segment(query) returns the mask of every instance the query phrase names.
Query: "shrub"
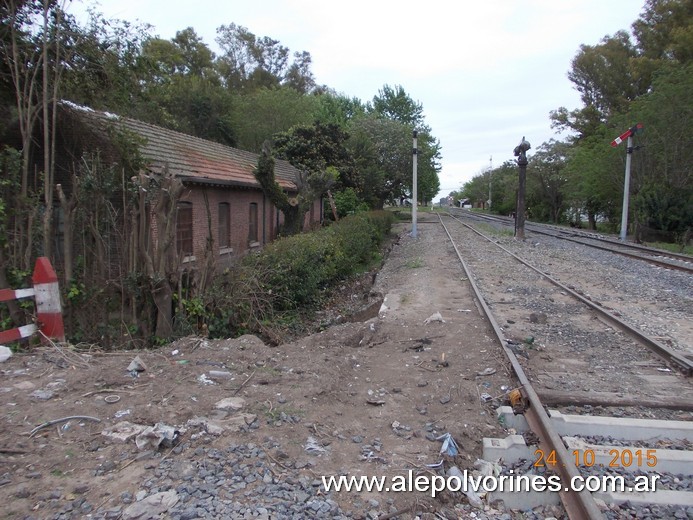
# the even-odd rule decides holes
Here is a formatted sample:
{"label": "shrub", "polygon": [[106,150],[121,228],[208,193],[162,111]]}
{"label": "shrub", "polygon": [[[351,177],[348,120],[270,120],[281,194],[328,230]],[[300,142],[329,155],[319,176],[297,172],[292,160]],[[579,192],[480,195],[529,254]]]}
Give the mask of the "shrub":
{"label": "shrub", "polygon": [[368,267],[378,252],[384,237],[390,230],[394,218],[389,212],[381,211],[352,215],[317,231],[279,239],[268,245],[260,253],[249,255],[237,266],[218,278],[206,296],[210,336],[219,337],[254,331],[266,333],[273,324],[279,326],[294,323],[296,319],[295,310],[310,310],[320,302],[327,290],[349,276]]}

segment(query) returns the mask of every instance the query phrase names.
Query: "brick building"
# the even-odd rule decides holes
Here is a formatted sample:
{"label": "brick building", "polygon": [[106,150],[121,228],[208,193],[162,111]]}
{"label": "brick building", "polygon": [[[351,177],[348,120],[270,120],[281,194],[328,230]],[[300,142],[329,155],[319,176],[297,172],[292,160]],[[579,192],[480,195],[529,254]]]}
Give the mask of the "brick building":
{"label": "brick building", "polygon": [[[186,263],[199,259],[207,247],[211,229],[212,238],[222,266],[233,257],[261,247],[276,238],[284,217],[264,195],[253,174],[259,155],[135,120],[97,111],[68,102],[62,102],[60,106],[60,127],[58,141],[69,145],[59,147],[61,151],[72,150],[73,157],[87,148],[110,149],[108,141],[114,139],[114,130],[129,135],[139,143],[139,152],[150,174],[161,175],[166,170],[182,181],[184,188],[177,210],[177,248]],[[298,171],[286,161],[275,160],[275,179],[288,194],[297,193],[296,182]],[[304,227],[308,228],[322,223],[322,200],[316,200],[305,218]],[[56,170],[56,182],[61,183],[61,167]],[[63,172],[69,171],[68,162],[63,157]],[[78,140],[82,146],[74,145]]]}

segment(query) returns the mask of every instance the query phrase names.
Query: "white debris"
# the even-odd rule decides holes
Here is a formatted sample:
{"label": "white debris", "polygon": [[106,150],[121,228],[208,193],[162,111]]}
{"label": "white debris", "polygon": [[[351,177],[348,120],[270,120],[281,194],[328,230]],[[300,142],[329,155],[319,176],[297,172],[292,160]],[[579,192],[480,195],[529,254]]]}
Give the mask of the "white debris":
{"label": "white debris", "polygon": [[13,354],[11,350],[7,347],[2,345],[0,345],[0,363],[7,361]]}
{"label": "white debris", "polygon": [[433,313],[430,317],[425,320],[424,321],[425,326],[426,325],[434,321],[445,323],[445,321],[442,316],[440,312]]}
{"label": "white debris", "polygon": [[131,423],[127,421],[122,421],[109,428],[104,429],[100,434],[108,438],[121,442],[127,442],[134,438],[148,428],[147,426],[138,424]]}
{"label": "white debris", "polygon": [[229,397],[219,401],[215,404],[215,408],[217,409],[229,411],[236,411],[241,409],[245,406],[246,400],[240,397]]}

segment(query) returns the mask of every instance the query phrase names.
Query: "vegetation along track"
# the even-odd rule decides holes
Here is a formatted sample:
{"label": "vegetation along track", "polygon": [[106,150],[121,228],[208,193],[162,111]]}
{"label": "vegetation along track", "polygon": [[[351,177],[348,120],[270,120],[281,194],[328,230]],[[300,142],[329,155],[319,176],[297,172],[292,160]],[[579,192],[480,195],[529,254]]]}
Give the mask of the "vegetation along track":
{"label": "vegetation along track", "polygon": [[[652,268],[634,260],[624,259],[611,266],[612,255],[600,253],[598,258],[583,247],[551,239],[551,243],[542,243],[548,239],[519,241],[506,234],[485,237],[457,218],[446,218],[449,235],[471,275],[493,317],[490,321],[501,324],[497,333],[504,338],[514,364],[521,364],[520,372],[526,375],[528,382],[520,381],[534,397],[540,396],[543,404],[569,403],[619,406],[640,405],[629,409],[634,417],[661,415],[661,409],[670,409],[668,417],[690,419],[693,408],[693,386],[687,376],[691,371],[690,325],[691,309],[690,276],[683,272]],[[577,471],[552,425],[540,417],[529,419],[530,426],[552,453],[555,448],[560,454],[559,460],[572,471]],[[580,494],[569,494],[564,502],[571,517],[598,516],[593,505],[572,503]],[[639,448],[603,448],[630,455],[659,447],[640,442]],[[614,468],[596,468],[594,463],[579,468],[583,474],[607,473]],[[646,324],[659,335],[653,338],[637,328]],[[619,468],[624,471],[646,469],[628,459],[628,468]],[[688,449],[691,440],[680,438],[677,449]],[[648,269],[645,284],[637,278],[641,269]],[[573,442],[571,456],[584,456],[585,451],[576,450]],[[664,482],[680,482],[677,476],[665,476]],[[690,479],[688,475],[682,490],[689,491]],[[603,440],[593,436],[587,442],[598,443]],[[663,433],[669,423],[658,423]],[[627,443],[629,438],[624,435],[618,442]],[[607,303],[596,301],[606,295]],[[528,257],[535,266],[521,257]],[[595,452],[588,448],[588,457]],[[627,515],[621,511],[615,517]]]}

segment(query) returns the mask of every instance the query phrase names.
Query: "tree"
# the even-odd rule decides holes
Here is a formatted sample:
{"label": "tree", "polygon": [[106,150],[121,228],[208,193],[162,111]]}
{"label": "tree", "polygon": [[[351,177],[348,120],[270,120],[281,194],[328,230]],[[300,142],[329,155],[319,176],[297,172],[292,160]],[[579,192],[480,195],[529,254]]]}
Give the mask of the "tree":
{"label": "tree", "polygon": [[244,27],[232,23],[218,27],[216,41],[223,51],[216,65],[227,87],[234,90],[252,90],[260,88],[272,88],[280,86],[289,86],[301,93],[307,93],[314,87],[315,83],[310,67],[312,59],[309,53],[305,51],[293,53],[294,62],[290,62],[290,50],[275,39],[268,37],[258,37]]}
{"label": "tree", "polygon": [[158,121],[159,107],[154,103],[150,103],[147,98],[147,88],[152,82],[155,75],[147,61],[142,59],[142,48],[149,35],[150,25],[135,25],[119,20],[108,20],[98,13],[90,10],[90,17],[85,27],[79,27],[72,17],[65,20],[69,25],[64,32],[69,34],[70,41],[65,44],[69,47],[70,61],[63,74],[62,83],[64,97],[79,104],[100,110],[105,110],[151,122]]}
{"label": "tree", "polygon": [[366,113],[366,107],[359,99],[354,97],[350,98],[342,94],[338,94],[333,91],[328,90],[319,94],[317,98],[318,102],[315,113],[315,120],[324,124],[335,124],[346,130],[350,122],[356,118]]}
{"label": "tree", "polygon": [[305,215],[310,208],[316,198],[326,191],[338,175],[333,166],[322,172],[313,172],[301,171],[296,181],[298,193],[294,198],[285,193],[275,179],[274,167],[275,163],[268,141],[263,147],[254,174],[264,193],[274,206],[284,214],[284,223],[283,234],[288,235],[298,234],[302,229]]}
{"label": "tree", "polygon": [[231,116],[231,123],[236,133],[237,139],[237,146],[242,149],[259,153],[265,141],[271,140],[273,135],[290,130],[293,126],[310,124],[313,120],[313,114],[317,105],[317,97],[302,95],[292,88],[286,87],[262,88],[234,98],[234,104]]}
{"label": "tree", "polygon": [[615,224],[619,217],[623,192],[623,150],[615,149],[609,145],[615,131],[602,124],[593,134],[582,139],[572,147],[567,156],[565,174],[569,181],[565,187],[565,198],[568,204],[580,214],[587,214],[589,229],[596,229],[597,220],[605,220]]}
{"label": "tree", "polygon": [[237,138],[231,116],[233,108],[232,94],[223,87],[214,67],[214,53],[201,41],[192,28],[177,32],[175,39],[167,40],[152,37],[143,44],[142,59],[147,65],[151,77],[144,85],[147,92],[147,96],[159,109],[155,120],[149,120],[154,123],[202,138],[233,146],[237,145]]}
{"label": "tree", "polygon": [[[439,141],[432,136],[431,130],[426,124],[421,103],[414,101],[401,86],[392,87],[385,85],[372,100],[369,111],[377,117],[397,122],[409,129],[409,140],[413,130],[417,130],[419,154],[417,158],[417,187],[419,202],[426,203],[432,199],[438,191],[440,186],[438,175],[441,168],[439,162],[441,158]],[[412,180],[410,176],[402,185],[409,193],[413,192]]]}
{"label": "tree", "polygon": [[319,175],[329,167],[333,167],[341,173],[339,179],[348,186],[353,175],[353,160],[345,146],[348,136],[346,132],[336,124],[324,124],[316,122],[311,125],[299,125],[292,127],[289,131],[279,133],[274,136],[275,152],[278,158],[285,159],[300,171],[305,172],[309,175]]}
{"label": "tree", "polygon": [[568,179],[565,173],[566,155],[568,148],[566,143],[558,142],[552,139],[547,143],[543,143],[532,157],[528,171],[528,211],[531,207],[532,215],[542,220],[548,220],[554,223],[559,223],[562,219],[562,215],[565,208],[565,189]]}
{"label": "tree", "polygon": [[693,226],[693,175],[690,166],[693,162],[693,152],[690,145],[693,128],[693,103],[690,94],[693,88],[693,64],[661,70],[654,79],[652,92],[638,99],[633,105],[631,120],[643,122],[645,130],[638,140],[641,147],[636,156],[639,164],[639,177],[641,190],[634,197],[636,216],[645,225],[675,234],[679,238],[690,235],[690,231]]}
{"label": "tree", "polygon": [[373,98],[370,111],[384,118],[400,122],[421,131],[426,130],[423,113],[423,107],[420,102],[415,102],[405,91],[402,86],[399,85],[393,88],[388,85],[384,85]]}
{"label": "tree", "polygon": [[693,4],[688,0],[646,0],[642,15],[631,25],[634,33],[642,59],[658,61],[676,61],[682,64],[689,63],[693,57]]}
{"label": "tree", "polygon": [[356,171],[354,186],[363,199],[374,209],[382,209],[386,202],[393,203],[406,196],[411,183],[412,161],[412,135],[410,127],[400,122],[379,117],[374,114],[367,114],[353,120],[349,126],[350,137],[348,147],[355,161]]}

